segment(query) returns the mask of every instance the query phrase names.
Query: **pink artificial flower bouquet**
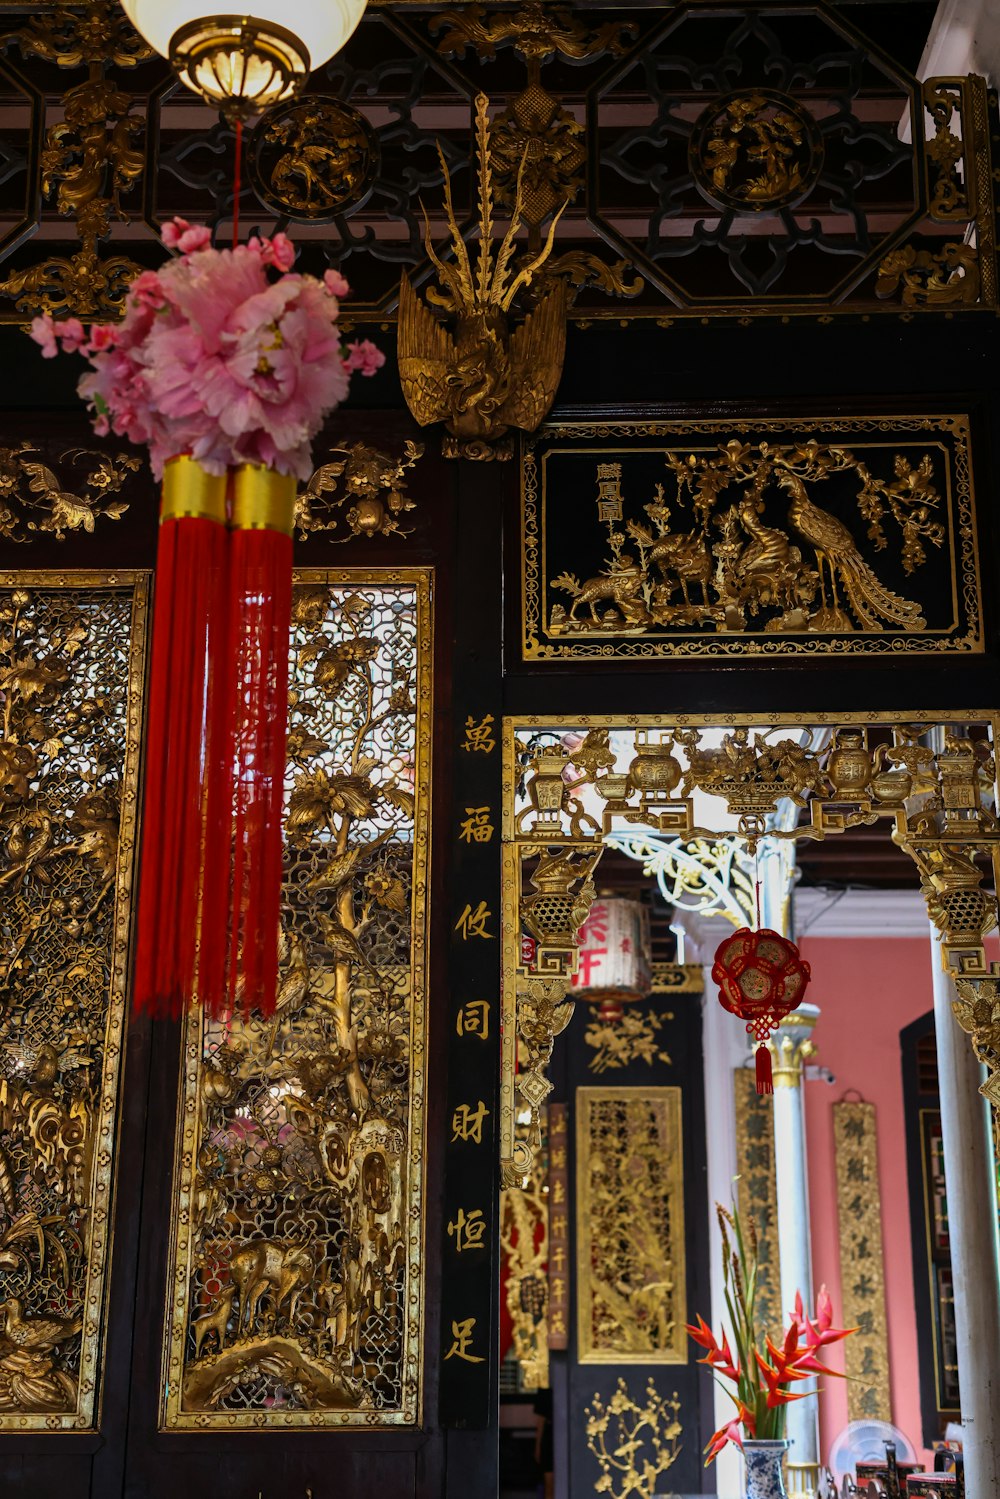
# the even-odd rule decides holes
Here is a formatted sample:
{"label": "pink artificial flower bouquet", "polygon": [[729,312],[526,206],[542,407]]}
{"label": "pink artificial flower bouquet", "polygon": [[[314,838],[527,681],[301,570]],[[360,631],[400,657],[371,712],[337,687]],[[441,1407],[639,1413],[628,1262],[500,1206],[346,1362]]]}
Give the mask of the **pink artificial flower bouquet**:
{"label": "pink artificial flower bouquet", "polygon": [[352,343],[343,352],[338,328],[339,302],[350,290],[341,273],[328,270],[323,280],[292,272],[295,251],[287,235],[253,239],[231,249],[212,249],[209,230],[177,218],[163,228],[163,244],[177,253],[161,270],[142,272],[130,286],[121,324],[93,324],[88,333],[78,319],[35,318],[30,333],[48,359],[61,350],[83,354],[93,369],[79,381],[78,391],[91,407],[98,436],[110,432],[149,448],[152,471],[159,480],[169,458],[188,453],[207,471],[216,475],[249,462],[308,481],[312,470],[311,445],[327,414],[347,396],[351,372],[370,376],[385,363],[385,355],[368,340]]}

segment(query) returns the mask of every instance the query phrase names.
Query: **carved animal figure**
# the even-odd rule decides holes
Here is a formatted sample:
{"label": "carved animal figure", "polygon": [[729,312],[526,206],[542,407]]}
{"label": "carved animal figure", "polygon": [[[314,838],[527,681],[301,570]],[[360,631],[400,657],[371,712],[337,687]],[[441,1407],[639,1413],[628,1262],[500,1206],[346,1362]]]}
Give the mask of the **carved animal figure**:
{"label": "carved animal figure", "polygon": [[[591,578],[582,584],[575,595],[569,613],[569,618],[575,621],[580,605],[586,605],[590,610],[592,623],[599,626],[602,621],[596,607],[598,602],[608,602],[617,605],[627,622],[640,622],[636,614],[646,617],[646,610],[640,598],[644,575],[627,553],[618,558],[618,564],[611,573]],[[567,583],[561,583],[557,586],[566,587]]]}
{"label": "carved animal figure", "polygon": [[195,1344],[195,1359],[200,1358],[205,1340],[213,1331],[216,1335],[220,1352],[224,1348],[226,1332],[236,1291],[235,1286],[230,1286],[222,1292],[216,1304],[208,1313],[193,1320],[191,1326]]}
{"label": "carved animal figure", "polygon": [[230,1263],[230,1273],[239,1293],[239,1327],[247,1336],[252,1332],[260,1302],[268,1292],[272,1292],[275,1317],[287,1303],[288,1319],[293,1321],[302,1291],[313,1278],[316,1270],[316,1254],[314,1249],[301,1243],[261,1239],[251,1241],[235,1252]]}
{"label": "carved animal figure", "polygon": [[685,605],[690,607],[689,583],[700,584],[703,605],[709,605],[707,586],[712,574],[712,557],[704,536],[698,533],[672,533],[663,537],[654,544],[649,554],[649,564],[658,567],[664,583],[668,582],[670,575],[674,574],[679,582]]}
{"label": "carved animal figure", "polygon": [[82,1326],[82,1320],[79,1316],[72,1318],[33,1316],[24,1316],[21,1301],[15,1297],[0,1303],[0,1324],[7,1339],[18,1348],[26,1351],[40,1352],[49,1350],[79,1333]]}
{"label": "carved animal figure", "polygon": [[[881,632],[884,622],[900,631],[920,631],[926,626],[918,604],[901,598],[883,586],[861,557],[852,534],[842,522],[810,501],[803,481],[796,475],[786,470],[778,474],[778,483],[791,497],[787,522],[815,549],[819,573],[823,613],[830,617],[843,619],[837,588],[839,577],[851,609],[863,629]],[[828,570],[832,606],[828,611],[824,567]],[[848,623],[833,623],[833,628],[850,628]]]}

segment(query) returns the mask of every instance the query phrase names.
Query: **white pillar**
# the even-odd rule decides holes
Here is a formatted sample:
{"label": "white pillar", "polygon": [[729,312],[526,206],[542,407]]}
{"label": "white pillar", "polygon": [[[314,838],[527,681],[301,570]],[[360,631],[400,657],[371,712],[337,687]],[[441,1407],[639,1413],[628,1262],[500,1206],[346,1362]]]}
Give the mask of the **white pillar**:
{"label": "white pillar", "polygon": [[[810,1219],[803,1086],[804,1063],[813,1050],[811,1034],[820,1013],[816,1005],[802,1004],[779,1028],[772,1045],[774,1064],[774,1152],[782,1307],[785,1315],[792,1309],[797,1290],[810,1308],[813,1302]],[[791,936],[790,901],[795,874],[794,843],[765,837],[759,848],[761,924],[785,936]],[[819,1445],[817,1401],[813,1399],[794,1402],[787,1407],[787,1434],[791,1442],[787,1465],[790,1499],[811,1499],[818,1481]],[[798,1384],[797,1394],[816,1388],[815,1379]]]}
{"label": "white pillar", "polygon": [[[804,1064],[813,1051],[811,1034],[819,1015],[818,1007],[804,1003],[783,1022],[773,1038],[775,1167],[782,1306],[786,1314],[793,1308],[797,1291],[808,1308],[813,1305],[809,1199],[803,1090]],[[787,1407],[787,1435],[792,1443],[787,1462],[790,1499],[811,1498],[818,1480],[819,1448],[816,1400],[796,1401]],[[816,1388],[815,1380],[796,1385],[797,1394]]]}
{"label": "white pillar", "polygon": [[935,1023],[957,1342],[958,1370],[962,1416],[966,1490],[971,1499],[1000,1495],[1000,1281],[996,1178],[989,1107],[978,1090],[985,1073],[953,1015],[954,983],[944,967],[938,933],[931,925]]}

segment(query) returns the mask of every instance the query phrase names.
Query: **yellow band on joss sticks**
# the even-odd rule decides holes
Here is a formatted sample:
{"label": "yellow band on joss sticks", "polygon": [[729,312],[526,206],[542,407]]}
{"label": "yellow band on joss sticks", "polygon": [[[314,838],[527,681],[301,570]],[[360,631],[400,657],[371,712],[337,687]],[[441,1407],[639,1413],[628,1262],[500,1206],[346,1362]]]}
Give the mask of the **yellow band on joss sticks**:
{"label": "yellow band on joss sticks", "polygon": [[169,460],[164,467],[160,520],[188,518],[206,518],[225,525],[228,476],[208,474],[190,455],[179,455]]}
{"label": "yellow band on joss sticks", "polygon": [[233,529],[268,529],[292,536],[298,483],[293,475],[283,475],[264,467],[246,464],[232,472],[232,508],[230,524]]}

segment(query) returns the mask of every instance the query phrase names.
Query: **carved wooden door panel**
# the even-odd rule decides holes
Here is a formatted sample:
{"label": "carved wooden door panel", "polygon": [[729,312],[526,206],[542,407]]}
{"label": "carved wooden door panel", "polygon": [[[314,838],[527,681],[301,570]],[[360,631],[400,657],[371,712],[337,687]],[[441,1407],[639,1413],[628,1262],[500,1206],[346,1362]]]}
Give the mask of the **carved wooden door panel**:
{"label": "carved wooden door panel", "polygon": [[[445,1494],[451,1469],[494,1490],[495,1155],[490,1124],[466,1158],[481,1185],[474,1304],[462,1303],[476,1336],[461,1343],[459,1396],[442,1406],[437,1365],[455,1339],[439,1347],[446,1117],[449,830],[454,824],[450,696],[463,651],[498,666],[499,601],[453,652],[456,574],[499,595],[499,548],[487,532],[457,533],[453,517],[456,470],[435,457],[383,473],[373,450],[351,454],[352,501],[401,496],[401,535],[361,543],[342,567],[332,523],[344,517],[337,472],[314,491],[295,589],[281,984],[274,1020],[210,1023],[194,1012],[182,1027],[127,1015],[131,894],[138,839],[145,657],[155,503],[149,478],[92,452],[74,502],[94,523],[76,555],[108,554],[116,570],[57,572],[73,513],[65,467],[81,423],[69,420],[62,443],[28,418],[22,427],[51,467],[52,493],[32,507],[30,456],[8,460],[29,504],[17,506],[18,541],[34,523],[33,573],[0,574],[0,877],[4,1002],[0,1085],[0,1319],[0,1434],[5,1494],[160,1495],[187,1488],[219,1495]],[[480,1040],[484,1116],[495,1117],[495,1031]],[[403,456],[410,423],[375,419],[381,450]]]}

